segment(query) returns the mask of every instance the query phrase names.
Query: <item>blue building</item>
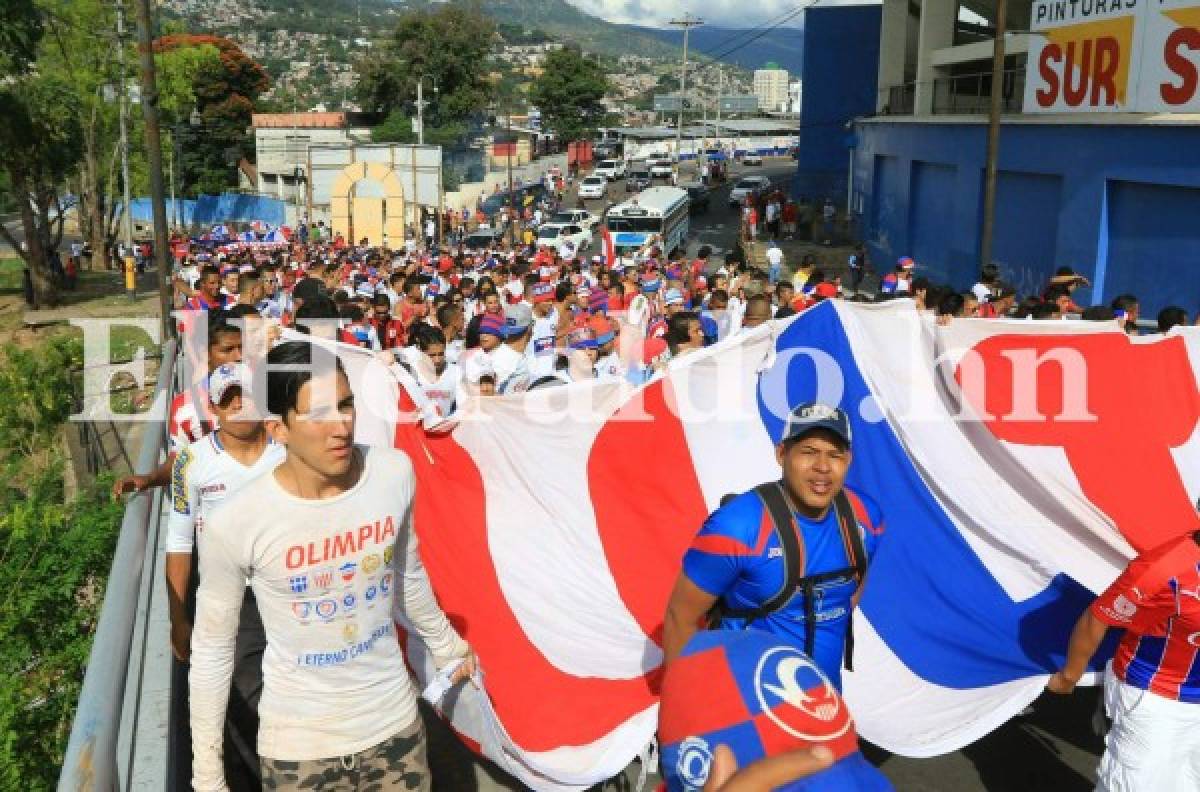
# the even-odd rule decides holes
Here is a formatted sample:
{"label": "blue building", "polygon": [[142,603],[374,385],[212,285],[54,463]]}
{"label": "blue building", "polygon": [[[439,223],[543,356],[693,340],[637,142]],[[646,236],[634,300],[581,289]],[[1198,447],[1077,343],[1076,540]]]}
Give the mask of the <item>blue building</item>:
{"label": "blue building", "polygon": [[797,173],[793,189],[794,195],[819,202],[828,197],[841,206],[846,206],[852,137],[849,125],[855,118],[872,115],[876,110],[881,10],[879,5],[811,7],[804,14],[803,85]]}
{"label": "blue building", "polygon": [[[1007,37],[992,260],[1021,294],[1039,293],[1056,267],[1069,266],[1091,278],[1092,288],[1075,293],[1081,305],[1107,303],[1123,292],[1138,296],[1144,318],[1173,303],[1194,314],[1200,307],[1200,115],[1180,113],[1092,112],[1024,113],[1026,60],[1042,39],[1029,32],[1033,0],[1009,2]],[[984,204],[984,175],[995,0],[883,0],[877,52],[878,88],[872,112],[854,122],[850,209],[877,270],[884,270],[901,256],[913,256],[922,274],[964,290],[977,279]],[[838,92],[837,78],[827,70],[809,74],[808,68],[821,68],[822,34],[807,28],[804,130],[815,120],[807,115],[810,91]],[[859,93],[861,74],[845,76],[845,91]]]}

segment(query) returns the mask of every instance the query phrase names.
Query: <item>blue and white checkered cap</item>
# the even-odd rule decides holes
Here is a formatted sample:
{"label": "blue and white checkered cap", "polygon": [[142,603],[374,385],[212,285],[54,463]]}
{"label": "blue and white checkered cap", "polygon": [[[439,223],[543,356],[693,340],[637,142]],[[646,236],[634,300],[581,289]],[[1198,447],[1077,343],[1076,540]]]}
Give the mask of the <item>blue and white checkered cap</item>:
{"label": "blue and white checkered cap", "polygon": [[795,440],[812,431],[819,429],[824,429],[834,433],[845,441],[847,447],[851,446],[852,436],[851,427],[847,414],[839,408],[819,403],[804,403],[795,407],[789,415],[782,432],[780,444]]}

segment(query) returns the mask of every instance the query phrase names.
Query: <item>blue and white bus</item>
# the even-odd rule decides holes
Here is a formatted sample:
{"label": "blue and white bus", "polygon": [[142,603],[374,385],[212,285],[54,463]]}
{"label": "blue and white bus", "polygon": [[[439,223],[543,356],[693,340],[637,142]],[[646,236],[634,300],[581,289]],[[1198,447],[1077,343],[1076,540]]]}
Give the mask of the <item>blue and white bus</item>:
{"label": "blue and white bus", "polygon": [[657,237],[665,255],[685,245],[689,229],[689,197],[686,189],[663,186],[646,189],[630,200],[609,209],[605,217],[605,224],[612,238],[616,256],[621,257],[638,252],[648,244],[652,237]]}

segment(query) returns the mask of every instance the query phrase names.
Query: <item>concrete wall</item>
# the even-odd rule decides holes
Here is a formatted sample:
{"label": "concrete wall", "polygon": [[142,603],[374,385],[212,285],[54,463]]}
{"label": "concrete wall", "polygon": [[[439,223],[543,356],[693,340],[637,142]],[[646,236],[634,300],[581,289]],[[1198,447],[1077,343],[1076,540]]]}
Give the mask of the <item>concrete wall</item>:
{"label": "concrete wall", "polygon": [[[1186,155],[1197,150],[1197,128],[1183,124],[1099,123],[1072,120],[1061,123],[1005,123],[1001,134],[993,259],[1022,294],[1039,293],[1055,267],[1070,266],[1092,278],[1094,288],[1076,293],[1080,304],[1105,303],[1127,291],[1141,298],[1143,315],[1151,315],[1171,303],[1195,312],[1200,304],[1200,157]],[[876,269],[884,272],[899,256],[912,255],[918,263],[920,273],[965,290],[976,280],[982,222],[986,125],[981,118],[963,122],[871,121],[857,123],[853,203],[860,232],[868,243]]]}
{"label": "concrete wall", "polygon": [[840,206],[845,204],[850,151],[846,145],[850,134],[845,125],[855,117],[871,115],[876,109],[882,6],[854,6],[814,7],[805,11],[802,106],[798,164],[793,194],[819,200],[831,196]]}

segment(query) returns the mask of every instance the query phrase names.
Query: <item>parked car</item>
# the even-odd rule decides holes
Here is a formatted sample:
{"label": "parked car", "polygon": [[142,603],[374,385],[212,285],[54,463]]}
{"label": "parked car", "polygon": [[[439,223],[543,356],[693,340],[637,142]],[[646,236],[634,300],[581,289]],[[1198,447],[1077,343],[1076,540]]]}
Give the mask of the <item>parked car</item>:
{"label": "parked car", "polygon": [[680,187],[686,189],[689,195],[689,210],[694,212],[699,211],[707,211],[709,208],[711,192],[705,185],[698,183],[680,184]]}
{"label": "parked car", "polygon": [[608,182],[607,176],[599,175],[593,175],[585,178],[579,183],[578,192],[579,199],[603,199],[607,196]]}
{"label": "parked car", "polygon": [[742,157],[741,161],[744,166],[762,166],[763,162],[763,159],[761,155],[755,152],[747,152]]}
{"label": "parked car", "polygon": [[730,206],[738,206],[744,204],[747,197],[769,188],[771,183],[769,178],[765,176],[747,176],[738,181],[730,192],[729,201]]}
{"label": "parked car", "polygon": [[464,249],[470,252],[481,252],[499,244],[503,237],[503,229],[496,227],[480,227],[466,237],[463,242]]}
{"label": "parked car", "polygon": [[674,165],[672,160],[668,158],[660,158],[649,161],[650,174],[654,178],[670,179],[674,171]]}
{"label": "parked car", "polygon": [[513,190],[513,195],[506,191],[493,194],[486,197],[483,202],[482,211],[487,218],[491,218],[511,203],[519,208],[526,205],[525,197],[532,197],[532,201],[536,203],[544,197],[546,191],[544,185],[540,182],[536,182]]}
{"label": "parked car", "polygon": [[651,171],[647,165],[642,162],[631,167],[626,177],[625,188],[626,192],[639,192],[647,188],[651,185],[652,181]]}
{"label": "parked car", "polygon": [[614,181],[625,177],[626,173],[626,166],[624,160],[610,159],[599,161],[593,171],[593,176],[603,176],[609,181]]}
{"label": "parked car", "polygon": [[538,247],[553,247],[562,252],[565,243],[569,241],[573,244],[576,252],[582,252],[592,245],[592,232],[579,225],[573,224],[545,223],[538,230],[537,242]]}

